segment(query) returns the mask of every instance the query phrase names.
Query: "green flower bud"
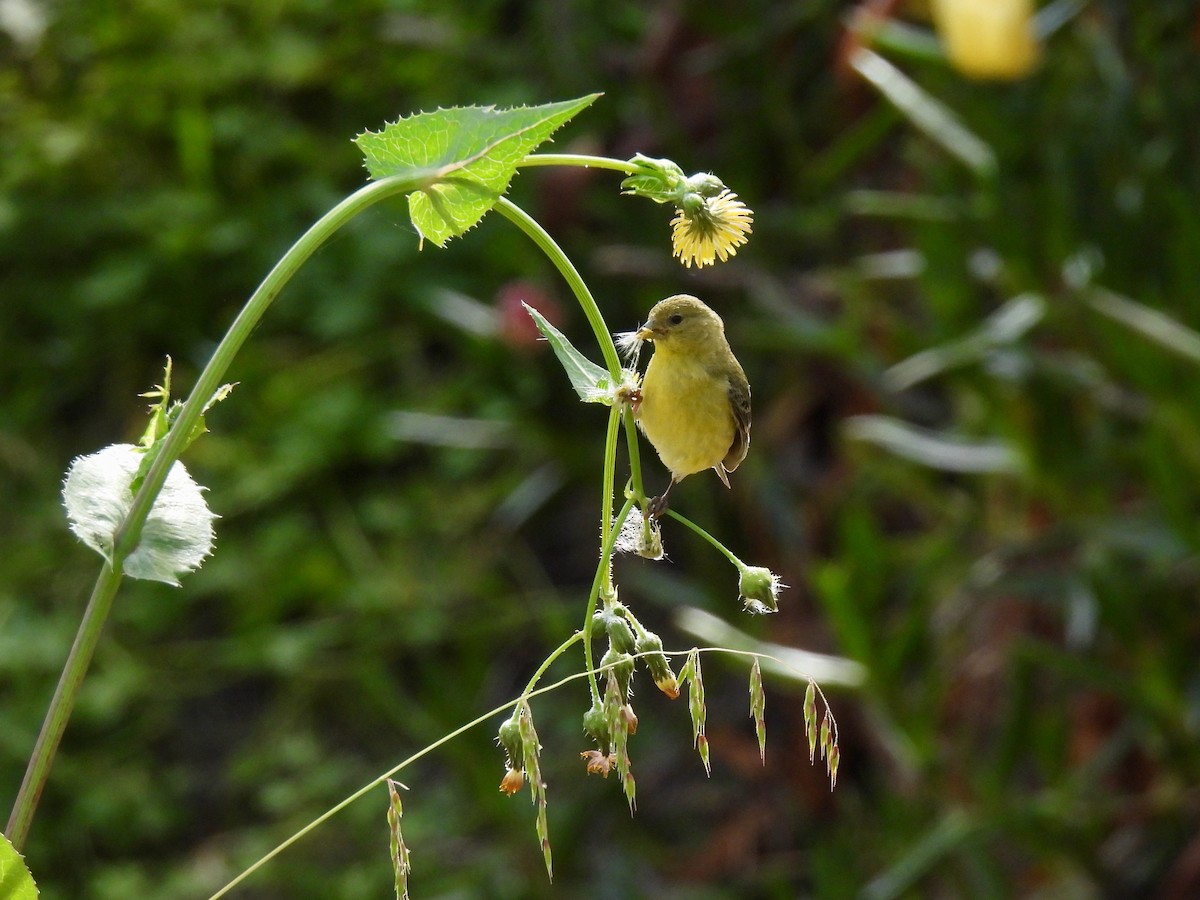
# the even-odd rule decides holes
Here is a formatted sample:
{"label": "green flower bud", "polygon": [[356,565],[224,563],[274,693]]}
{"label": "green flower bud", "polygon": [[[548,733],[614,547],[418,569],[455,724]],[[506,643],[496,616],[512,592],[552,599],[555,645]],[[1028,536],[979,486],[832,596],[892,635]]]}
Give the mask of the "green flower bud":
{"label": "green flower bud", "polygon": [[671,160],[650,158],[638,153],[630,161],[638,166],[638,171],[624,179],[621,184],[622,192],[649,198],[658,203],[677,202],[683,192],[686,179],[681,168]]}
{"label": "green flower bud", "polygon": [[638,531],[638,538],[634,551],[641,557],[653,560],[662,559],[665,555],[660,527],[656,518],[648,517],[643,519]]}
{"label": "green flower bud", "polygon": [[635,665],[633,657],[629,654],[620,652],[611,647],[601,661],[601,667],[613,666],[611,670],[616,680],[621,696],[627,696]]}
{"label": "green flower bud", "polygon": [[706,198],[702,195],[696,192],[688,192],[683,194],[681,199],[677,205],[684,215],[692,219],[701,218],[707,220],[708,212],[708,206]]}
{"label": "green flower bud", "polygon": [[608,617],[606,624],[611,647],[622,654],[630,654],[634,652],[635,646],[635,641],[633,633],[629,625],[623,617],[613,614]]}
{"label": "green flower bud", "polygon": [[519,722],[517,718],[509,718],[499,727],[497,739],[500,745],[506,752],[511,763],[519,768],[522,764],[524,757],[524,745]]}
{"label": "green flower bud", "polygon": [[762,614],[778,611],[778,594],[782,584],[777,576],[764,567],[742,566],[740,570],[740,578],[739,589],[744,608],[749,613]]}
{"label": "green flower bud", "polygon": [[664,653],[661,639],[657,634],[647,631],[636,641],[635,650],[641,656],[657,688],[671,699],[676,699],[679,695],[678,681]]}
{"label": "green flower bud", "polygon": [[583,730],[601,747],[608,747],[611,742],[609,724],[602,705],[596,703],[583,715]]}
{"label": "green flower bud", "polygon": [[720,179],[711,173],[698,173],[686,178],[686,190],[700,195],[705,198],[717,197],[726,187]]}

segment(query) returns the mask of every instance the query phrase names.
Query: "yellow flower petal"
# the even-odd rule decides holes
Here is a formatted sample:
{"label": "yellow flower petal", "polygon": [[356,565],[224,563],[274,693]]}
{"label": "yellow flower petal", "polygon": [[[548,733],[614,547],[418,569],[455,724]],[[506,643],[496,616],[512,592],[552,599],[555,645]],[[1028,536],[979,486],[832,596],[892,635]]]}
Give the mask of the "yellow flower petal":
{"label": "yellow flower petal", "polygon": [[673,253],[686,266],[690,267],[694,264],[699,267],[714,264],[718,259],[722,262],[735,255],[738,247],[746,243],[746,237],[752,230],[753,212],[734,193],[726,189],[716,196],[708,199],[692,213],[680,208],[671,223]]}

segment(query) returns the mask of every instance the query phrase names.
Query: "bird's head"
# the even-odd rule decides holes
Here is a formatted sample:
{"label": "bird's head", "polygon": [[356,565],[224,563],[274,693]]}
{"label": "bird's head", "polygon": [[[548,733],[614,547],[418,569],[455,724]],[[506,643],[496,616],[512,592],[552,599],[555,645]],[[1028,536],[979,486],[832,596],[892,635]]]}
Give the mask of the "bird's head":
{"label": "bird's head", "polygon": [[636,333],[636,339],[654,341],[660,353],[664,349],[678,350],[705,343],[724,333],[723,322],[715,312],[694,296],[682,294],[664,299],[653,307],[646,322]]}

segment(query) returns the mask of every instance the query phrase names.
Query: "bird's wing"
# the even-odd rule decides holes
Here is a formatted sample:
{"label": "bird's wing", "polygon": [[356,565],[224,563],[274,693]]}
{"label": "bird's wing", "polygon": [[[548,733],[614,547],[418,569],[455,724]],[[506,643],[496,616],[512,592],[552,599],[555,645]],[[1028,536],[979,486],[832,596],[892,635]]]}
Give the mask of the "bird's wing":
{"label": "bird's wing", "polygon": [[741,378],[731,377],[729,381],[728,395],[735,426],[733,440],[729,449],[721,464],[725,471],[733,472],[745,458],[750,442],[751,416],[751,402],[750,387],[743,375]]}

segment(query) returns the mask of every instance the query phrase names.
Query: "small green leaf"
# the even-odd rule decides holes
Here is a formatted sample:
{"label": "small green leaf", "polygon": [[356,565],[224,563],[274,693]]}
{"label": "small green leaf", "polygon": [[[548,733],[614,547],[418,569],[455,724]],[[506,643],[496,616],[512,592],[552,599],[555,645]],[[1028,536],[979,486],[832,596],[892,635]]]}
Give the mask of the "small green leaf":
{"label": "small green leaf", "polygon": [[612,405],[614,394],[611,377],[606,369],[592,362],[575,349],[565,336],[552,325],[532,306],[523,304],[539,330],[550,344],[578,396],[585,402],[599,402]]}
{"label": "small green leaf", "polygon": [[425,186],[409,195],[410,217],[421,235],[440,246],[473,227],[504,194],[522,159],[561,126],[597,99],[597,93],[569,101],[499,110],[494,107],[460,107],[417,114],[386,125],[381,132],[365,132],[355,138],[373,180],[398,175],[418,176],[424,180]]}
{"label": "small green leaf", "polygon": [[4,900],[36,900],[38,892],[32,876],[19,853],[4,836],[0,833],[0,897]]}
{"label": "small green leaf", "polygon": [[[151,404],[149,421],[138,446],[144,451],[137,471],[129,486],[130,494],[138,492],[169,433],[183,410],[184,402],[171,400],[172,358],[167,355],[162,384],[138,396],[156,401]],[[199,437],[208,432],[204,416],[214,406],[228,397],[237,383],[228,383],[219,387],[204,405],[201,415],[180,451],[185,451]]]}
{"label": "small green leaf", "polygon": [[148,449],[165,436],[169,428],[168,416],[171,396],[172,358],[168,355],[165,362],[163,381],[161,385],[157,385],[152,389],[138,396],[156,401],[150,405],[150,418],[140,442],[141,448]]}

